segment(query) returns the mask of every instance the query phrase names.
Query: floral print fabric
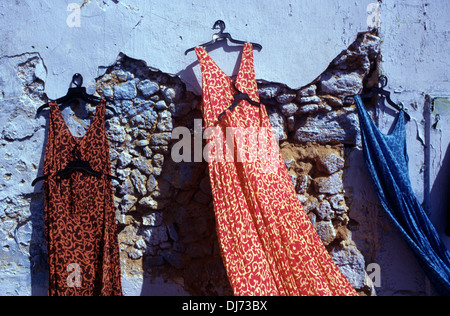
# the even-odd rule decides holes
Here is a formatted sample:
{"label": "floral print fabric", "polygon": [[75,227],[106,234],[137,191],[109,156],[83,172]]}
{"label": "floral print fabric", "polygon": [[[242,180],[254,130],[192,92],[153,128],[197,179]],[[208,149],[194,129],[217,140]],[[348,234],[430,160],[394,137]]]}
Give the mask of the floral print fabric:
{"label": "floral print fabric", "polygon": [[[266,110],[264,105],[254,106],[244,100],[232,111],[226,110],[234,102],[233,95],[237,93],[233,86],[233,81],[215,63],[203,47],[197,47],[196,52],[202,70],[203,96],[202,112],[205,124],[206,151],[209,164],[209,172],[213,195],[217,230],[222,257],[232,287],[235,295],[356,295],[355,291],[332,260],[305,213],[296,193],[274,137]],[[247,93],[252,100],[259,102],[258,90],[254,72],[253,49],[251,43],[246,43],[243,50],[240,68],[235,84],[236,89],[243,93]],[[225,109],[227,112],[219,122],[218,117]]]}

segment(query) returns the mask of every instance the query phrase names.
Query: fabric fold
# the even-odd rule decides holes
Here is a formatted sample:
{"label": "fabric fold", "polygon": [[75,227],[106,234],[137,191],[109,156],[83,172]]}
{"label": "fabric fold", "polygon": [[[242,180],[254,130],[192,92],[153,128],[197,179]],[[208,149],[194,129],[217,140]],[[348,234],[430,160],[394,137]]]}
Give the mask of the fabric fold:
{"label": "fabric fold", "polygon": [[441,295],[450,295],[450,255],[426,213],[414,193],[409,179],[408,158],[406,143],[405,120],[403,111],[399,112],[392,132],[386,135],[381,132],[374,123],[367,112],[360,96],[356,96],[355,98],[360,121],[363,149],[365,160],[378,197],[382,206],[414,253],[425,272]]}
{"label": "fabric fold", "polygon": [[[208,153],[209,172],[213,196],[217,231],[221,253],[230,283],[236,295],[356,295],[355,291],[345,277],[334,263],[313,227],[298,198],[273,134],[265,106],[254,106],[243,100],[233,111],[227,111],[222,120],[218,122],[218,116],[230,106],[237,91],[233,87],[233,80],[224,73],[211,58],[203,47],[197,47],[196,52],[201,67],[203,96],[202,111],[206,129],[215,127],[221,132],[212,133],[206,144],[213,147]],[[244,46],[238,75],[234,84],[240,92],[247,93],[252,100],[259,101],[258,89],[255,77],[252,45],[248,42]],[[239,154],[242,159],[237,161]]]}

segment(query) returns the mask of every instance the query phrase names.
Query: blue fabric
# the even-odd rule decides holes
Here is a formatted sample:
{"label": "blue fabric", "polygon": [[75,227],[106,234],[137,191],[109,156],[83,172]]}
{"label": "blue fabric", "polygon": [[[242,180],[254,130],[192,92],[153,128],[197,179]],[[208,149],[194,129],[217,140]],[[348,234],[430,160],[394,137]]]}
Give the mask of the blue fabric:
{"label": "blue fabric", "polygon": [[404,112],[400,111],[391,132],[386,135],[381,133],[368,114],[360,96],[355,96],[360,122],[363,149],[365,160],[375,187],[378,196],[383,207],[394,223],[419,260],[420,264],[440,295],[450,295],[450,255],[424,210],[413,192],[409,177],[407,148],[406,144],[405,121]]}

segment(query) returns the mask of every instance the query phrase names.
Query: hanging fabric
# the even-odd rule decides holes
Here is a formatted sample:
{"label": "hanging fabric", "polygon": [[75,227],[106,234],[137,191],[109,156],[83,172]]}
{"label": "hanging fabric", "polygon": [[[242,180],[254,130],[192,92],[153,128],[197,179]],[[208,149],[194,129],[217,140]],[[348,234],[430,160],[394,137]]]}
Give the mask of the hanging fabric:
{"label": "hanging fabric", "polygon": [[[106,101],[102,100],[97,106],[95,116],[84,136],[80,137],[73,136],[65,122],[57,102],[50,103],[50,119],[44,166],[46,177],[44,182],[45,196],[45,217],[49,272],[49,296],[118,296],[122,295],[118,241],[111,181],[108,176],[111,171],[108,142],[106,137],[105,122]],[[99,175],[77,170],[71,172],[63,176],[58,176],[58,172],[78,157],[91,164]]]}
{"label": "hanging fabric", "polygon": [[407,148],[406,144],[405,121],[404,112],[400,110],[392,132],[386,135],[381,133],[372,120],[367,112],[360,96],[358,94],[355,98],[359,115],[363,149],[366,163],[382,206],[394,223],[419,260],[424,270],[439,292],[443,295],[450,295],[450,255],[425,212],[421,206],[412,189],[409,177]]}
{"label": "hanging fabric", "polygon": [[[252,43],[245,43],[240,68],[235,84],[237,91],[233,88],[233,80],[218,67],[203,47],[195,48],[202,72],[203,92],[202,110],[205,124],[205,136],[207,140],[209,171],[214,201],[217,230],[222,257],[232,287],[235,295],[356,295],[355,291],[332,260],[303,209],[295,191],[274,137],[264,105],[254,106],[244,99],[231,111],[228,106],[233,103],[235,94],[246,93],[254,102],[259,102],[258,90],[255,78]],[[247,138],[238,136],[239,132],[247,133]],[[225,111],[221,121],[217,118]]]}

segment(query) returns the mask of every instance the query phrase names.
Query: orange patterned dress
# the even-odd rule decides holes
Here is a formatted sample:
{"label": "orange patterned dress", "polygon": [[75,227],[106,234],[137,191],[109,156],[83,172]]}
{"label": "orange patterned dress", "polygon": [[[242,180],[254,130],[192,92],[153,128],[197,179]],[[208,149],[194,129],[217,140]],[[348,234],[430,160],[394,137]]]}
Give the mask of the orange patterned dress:
{"label": "orange patterned dress", "polygon": [[[109,144],[106,137],[105,120],[106,103],[104,99],[97,107],[95,116],[84,136],[80,137],[73,136],[65,122],[58,105],[54,102],[50,103],[50,120],[45,154],[44,173],[50,176],[44,183],[45,191],[45,216],[49,272],[48,296],[122,296],[120,258],[111,180],[105,176],[111,174],[111,165],[109,153]],[[70,161],[75,159],[75,153],[83,160],[88,161],[93,168],[104,175],[97,177],[81,171],[75,171],[64,177],[53,176],[59,171],[63,170]]]}
{"label": "orange patterned dress", "polygon": [[252,100],[259,102],[259,96],[255,77],[252,45],[248,43],[244,46],[240,68],[234,87],[232,80],[217,65],[203,47],[197,47],[196,52],[202,71],[203,97],[202,111],[205,124],[204,138],[208,141],[203,153],[209,164],[209,172],[213,195],[217,230],[221,252],[227,274],[235,295],[246,296],[287,295],[295,296],[306,295],[356,295],[355,291],[334,263],[313,227],[298,198],[272,132],[265,106],[252,106],[248,101],[243,101],[232,111],[228,110],[219,122],[218,116],[231,105],[237,92],[233,87],[243,93],[247,93]]}

